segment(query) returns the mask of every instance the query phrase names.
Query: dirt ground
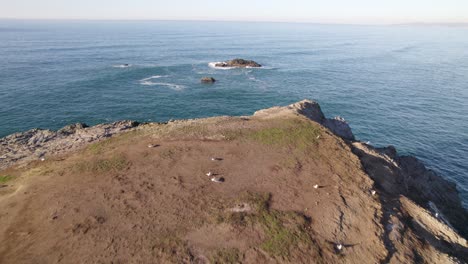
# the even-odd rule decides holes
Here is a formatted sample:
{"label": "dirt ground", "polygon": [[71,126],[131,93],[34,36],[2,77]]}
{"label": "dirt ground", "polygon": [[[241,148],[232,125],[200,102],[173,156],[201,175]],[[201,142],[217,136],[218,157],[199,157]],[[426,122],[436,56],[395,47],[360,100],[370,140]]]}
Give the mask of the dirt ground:
{"label": "dirt ground", "polygon": [[[398,239],[414,242],[403,242],[396,250],[385,238],[388,234],[385,229],[381,196],[373,193],[374,183],[363,170],[359,158],[353,154],[347,144],[319,125],[302,117],[264,119],[219,117],[209,119],[145,125],[138,129],[92,145],[68,155],[50,157],[43,161],[35,161],[24,167],[11,168],[0,173],[14,178],[0,186],[0,263],[387,263],[409,263],[420,260],[436,263],[456,261],[446,252],[439,252],[410,232]],[[420,249],[410,248],[416,244]]]}

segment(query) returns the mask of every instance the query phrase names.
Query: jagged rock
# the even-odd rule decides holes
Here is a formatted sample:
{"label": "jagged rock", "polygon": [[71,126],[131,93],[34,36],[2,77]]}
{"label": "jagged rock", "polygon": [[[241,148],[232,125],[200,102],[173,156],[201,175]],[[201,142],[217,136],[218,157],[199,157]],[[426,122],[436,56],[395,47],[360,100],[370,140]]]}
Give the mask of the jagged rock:
{"label": "jagged rock", "polygon": [[355,139],[351,129],[349,125],[344,118],[337,117],[330,119],[325,118],[320,106],[316,101],[308,100],[302,100],[302,101],[295,103],[285,107],[273,107],[268,109],[260,110],[254,113],[255,116],[259,116],[268,118],[277,116],[278,115],[285,115],[293,113],[302,115],[320,124],[329,129],[335,134],[344,139],[351,140]]}
{"label": "jagged rock", "polygon": [[256,68],[261,67],[263,66],[256,62],[251,60],[238,59],[234,59],[229,61],[217,63],[214,65],[217,67],[234,67],[241,68],[252,67]]}
{"label": "jagged rock", "polygon": [[203,77],[202,79],[201,77],[201,82],[204,83],[213,83],[217,81],[212,77]]}
{"label": "jagged rock", "polygon": [[75,133],[77,129],[78,130],[81,129],[86,128],[89,126],[84,123],[78,123],[70,125],[64,127],[56,132],[60,133],[58,134],[69,135]]}
{"label": "jagged rock", "polygon": [[138,126],[138,122],[125,120],[109,124],[102,124],[90,127],[85,124],[79,123],[67,126],[57,131],[38,129],[34,129],[24,132],[16,133],[0,139],[0,153],[2,153],[2,159],[0,159],[0,169],[4,169],[16,163],[30,161],[46,155],[51,155],[60,154],[84,146],[84,145],[134,128]]}
{"label": "jagged rock", "polygon": [[315,101],[308,100],[304,100],[297,103],[293,104],[287,107],[295,111],[300,114],[305,116],[310,119],[321,124],[326,120],[326,119],[323,113],[319,104]]}
{"label": "jagged rock", "polygon": [[395,197],[402,195],[410,198],[423,208],[428,208],[430,203],[434,203],[441,212],[445,215],[456,230],[466,237],[468,236],[468,212],[463,208],[461,200],[455,184],[441,177],[431,170],[427,169],[423,163],[415,157],[411,156],[399,156],[393,146],[385,148],[373,148],[372,146],[355,141],[352,145],[352,150],[360,159],[364,168],[369,175],[382,190]]}
{"label": "jagged rock", "polygon": [[355,140],[354,136],[350,127],[344,118],[340,117],[336,117],[332,119],[326,119],[322,124],[326,127],[330,129],[333,133],[345,139],[350,140]]}

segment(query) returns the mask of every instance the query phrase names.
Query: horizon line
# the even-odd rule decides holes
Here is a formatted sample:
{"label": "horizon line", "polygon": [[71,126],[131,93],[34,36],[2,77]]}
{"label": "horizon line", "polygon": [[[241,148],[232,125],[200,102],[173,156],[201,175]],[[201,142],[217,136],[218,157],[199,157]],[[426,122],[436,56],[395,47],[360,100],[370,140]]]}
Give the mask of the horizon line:
{"label": "horizon line", "polygon": [[0,20],[33,21],[81,21],[124,22],[146,22],[156,21],[167,22],[235,22],[258,23],[282,23],[305,24],[339,25],[385,26],[400,25],[468,25],[468,21],[459,21],[447,22],[435,21],[431,22],[427,21],[418,21],[396,22],[384,22],[380,23],[376,22],[355,22],[325,21],[302,21],[298,20],[294,21],[286,20],[260,20],[224,19],[198,19],[194,18],[188,19],[159,19],[153,18],[149,19],[123,18],[117,18],[113,19],[105,18],[102,19],[98,18],[22,18],[0,17]]}

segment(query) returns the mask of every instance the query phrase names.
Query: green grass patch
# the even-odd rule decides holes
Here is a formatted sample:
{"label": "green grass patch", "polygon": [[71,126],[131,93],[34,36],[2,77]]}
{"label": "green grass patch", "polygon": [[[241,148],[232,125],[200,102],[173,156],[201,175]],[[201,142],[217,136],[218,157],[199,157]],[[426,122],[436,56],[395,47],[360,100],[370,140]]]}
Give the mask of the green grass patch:
{"label": "green grass patch", "polygon": [[310,122],[297,119],[287,119],[281,121],[277,126],[265,128],[250,133],[249,138],[260,143],[265,145],[285,147],[293,147],[303,151],[306,150],[312,146],[317,142],[317,138],[320,134],[320,129]]}
{"label": "green grass patch", "polygon": [[88,152],[95,155],[102,154],[107,150],[114,148],[117,144],[121,144],[126,143],[137,141],[141,135],[143,135],[142,131],[137,130],[133,130],[135,131],[131,131],[116,135],[115,135],[110,138],[90,144],[86,149]]}
{"label": "green grass patch", "polygon": [[230,249],[223,249],[217,250],[211,258],[211,262],[215,264],[235,264],[240,263],[240,253],[238,249],[232,248],[228,248]]}
{"label": "green grass patch", "polygon": [[110,158],[101,158],[87,161],[83,161],[75,165],[75,167],[78,171],[83,172],[100,172],[117,171],[125,169],[131,164],[125,157],[121,155],[117,155]]}
{"label": "green grass patch", "polygon": [[110,145],[111,141],[108,139],[109,140],[100,141],[102,142],[97,142],[92,144],[87,147],[87,151],[88,151],[93,154],[102,154],[105,148]]}
{"label": "green grass patch", "polygon": [[265,235],[265,240],[259,245],[263,250],[272,256],[288,259],[293,251],[300,245],[307,247],[314,244],[309,234],[305,229],[309,224],[309,220],[302,214],[294,212],[284,212],[270,209],[271,194],[252,193],[248,193],[239,200],[249,204],[252,208],[252,212],[246,212],[236,213],[230,212],[227,216],[221,217],[217,221],[229,223],[234,227],[256,226],[260,227]]}
{"label": "green grass patch", "polygon": [[0,177],[0,184],[3,184],[13,179],[15,177],[8,175],[3,175],[1,176]]}
{"label": "green grass patch", "polygon": [[261,213],[258,217],[258,221],[262,226],[267,237],[261,245],[261,248],[273,256],[283,257],[287,259],[290,255],[292,250],[302,243],[306,245],[312,242],[308,233],[304,230],[307,220],[302,215],[292,212],[287,213],[273,210]]}

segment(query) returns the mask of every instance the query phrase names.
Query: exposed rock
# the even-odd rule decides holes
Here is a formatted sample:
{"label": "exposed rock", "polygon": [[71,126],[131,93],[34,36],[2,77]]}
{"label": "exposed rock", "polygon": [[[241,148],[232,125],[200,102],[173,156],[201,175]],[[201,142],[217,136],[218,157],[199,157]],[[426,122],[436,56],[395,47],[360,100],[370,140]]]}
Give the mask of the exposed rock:
{"label": "exposed rock", "polygon": [[353,140],[355,139],[351,129],[349,125],[344,118],[340,117],[336,117],[331,119],[326,119],[322,124],[329,129],[335,134],[345,139],[349,140]]}
{"label": "exposed rock", "polygon": [[40,158],[47,155],[52,155],[61,154],[76,149],[85,145],[134,128],[139,125],[136,121],[119,121],[111,124],[102,124],[90,127],[83,123],[79,123],[67,126],[57,131],[38,129],[34,129],[24,132],[16,133],[0,139],[0,152],[2,156],[0,160],[0,169],[4,169],[16,163],[29,161]]}
{"label": "exposed rock", "polygon": [[263,118],[274,118],[280,116],[285,116],[292,113],[302,115],[324,126],[341,138],[351,141],[351,145],[354,153],[358,155],[366,171],[376,183],[378,187],[395,197],[399,195],[404,195],[412,199],[424,208],[429,208],[429,202],[433,202],[449,220],[456,229],[464,236],[468,236],[468,226],[465,225],[468,221],[468,212],[463,208],[460,197],[455,184],[442,178],[433,171],[426,168],[423,163],[416,158],[411,156],[399,156],[394,146],[390,146],[385,148],[375,148],[361,142],[353,142],[355,138],[348,124],[343,118],[339,117],[331,119],[326,118],[317,102],[308,100],[303,101],[284,107],[274,107],[257,111],[254,115]]}
{"label": "exposed rock", "polygon": [[285,107],[274,107],[267,109],[260,110],[254,113],[254,115],[262,117],[269,118],[275,117],[279,115],[287,115],[293,113],[302,115],[326,127],[335,134],[345,139],[350,140],[355,140],[354,136],[350,127],[343,117],[337,117],[330,119],[325,118],[320,106],[316,101],[308,100],[304,100]]}
{"label": "exposed rock", "polygon": [[83,123],[77,123],[75,124],[74,124],[66,126],[59,130],[57,132],[64,135],[68,135],[72,134],[76,132],[76,130],[83,129],[88,127],[89,126]]}
{"label": "exposed rock", "polygon": [[203,77],[202,79],[201,77],[201,82],[204,83],[213,83],[217,81],[212,77]]}
{"label": "exposed rock", "polygon": [[230,67],[245,68],[249,67],[250,68],[256,68],[261,67],[263,66],[256,62],[251,60],[238,59],[234,59],[229,61],[217,63],[214,65],[217,67]]}
{"label": "exposed rock", "polygon": [[455,184],[442,178],[433,171],[426,168],[423,163],[416,158],[411,156],[399,156],[393,146],[385,148],[373,148],[372,146],[355,141],[352,145],[353,152],[358,155],[364,168],[371,178],[375,181],[377,186],[391,196],[396,197],[403,195],[411,199],[424,208],[431,209],[430,203],[435,204],[440,211],[444,214],[459,233],[466,237],[468,236],[468,212],[463,208],[461,200]]}

